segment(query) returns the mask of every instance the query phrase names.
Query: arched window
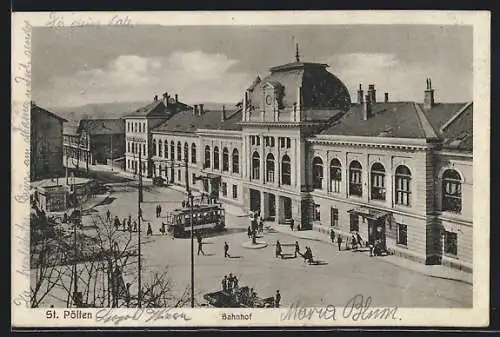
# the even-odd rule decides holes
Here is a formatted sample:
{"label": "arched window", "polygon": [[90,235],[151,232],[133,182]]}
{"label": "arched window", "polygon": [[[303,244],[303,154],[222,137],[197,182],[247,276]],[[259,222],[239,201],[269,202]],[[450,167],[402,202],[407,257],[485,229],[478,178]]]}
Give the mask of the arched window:
{"label": "arched window", "polygon": [[182,148],[181,143],[179,140],[177,143],[177,161],[181,161],[182,159]]}
{"label": "arched window", "polygon": [[323,174],[323,162],[321,158],[316,156],[313,160],[313,188],[316,189],[320,189],[322,188]]}
{"label": "arched window", "polygon": [[164,154],[165,158],[168,158],[168,142],[169,141],[165,140],[164,145]]}
{"label": "arched window", "polygon": [[205,168],[209,168],[211,167],[210,162],[211,164],[211,159],[210,161],[211,155],[210,148],[208,145],[205,147],[204,162],[204,166]]}
{"label": "arched window", "polygon": [[229,152],[227,148],[225,147],[223,148],[222,159],[222,170],[225,171],[229,171]]}
{"label": "arched window", "polygon": [[171,141],[170,144],[170,159],[173,161],[175,158],[175,148],[174,141]]}
{"label": "arched window", "polygon": [[153,150],[153,155],[157,156],[155,155],[157,155],[157,149],[156,145],[157,147],[156,141],[154,138],[152,142]]}
{"label": "arched window", "polygon": [[442,188],[442,211],[449,211],[459,213],[461,212],[462,204],[462,193],[461,189],[462,181],[460,174],[456,170],[448,169],[443,174],[442,179],[443,183]]}
{"label": "arched window", "polygon": [[281,165],[281,183],[284,185],[291,185],[291,163],[290,159],[288,155],[284,155],[282,158]]}
{"label": "arched window", "polygon": [[191,162],[192,164],[196,164],[197,160],[196,145],[195,143],[192,143],[191,148]]}
{"label": "arched window", "polygon": [[258,152],[254,152],[252,156],[252,179],[258,180],[259,178],[260,180],[260,157]]}
{"label": "arched window", "polygon": [[213,168],[217,170],[220,168],[220,161],[219,150],[217,146],[214,147],[213,156],[213,161],[214,163]]}
{"label": "arched window", "polygon": [[269,153],[266,158],[266,181],[269,182],[274,182],[275,168],[275,161],[274,157],[272,153]]}
{"label": "arched window", "polygon": [[410,206],[410,196],[411,190],[410,186],[411,178],[411,173],[409,169],[405,165],[401,165],[396,168],[395,174],[395,203],[399,205]]}
{"label": "arched window", "polygon": [[383,165],[379,163],[373,163],[371,170],[371,199],[375,200],[379,200],[386,201],[385,176],[385,169]]}
{"label": "arched window", "polygon": [[184,161],[186,161],[186,163],[189,159],[189,146],[187,142],[185,142],[184,145]]}
{"label": "arched window", "polygon": [[332,192],[339,193],[341,190],[342,174],[341,172],[342,168],[341,164],[339,160],[335,158],[331,160],[330,165],[330,184],[331,184],[330,188]]}
{"label": "arched window", "polygon": [[158,156],[161,157],[163,156],[163,144],[162,140],[159,140],[158,145]]}
{"label": "arched window", "polygon": [[361,164],[357,161],[352,161],[349,167],[349,194],[351,195],[358,196],[362,196],[362,168]]}
{"label": "arched window", "polygon": [[239,153],[237,149],[233,149],[232,156],[232,172],[235,173],[239,173]]}

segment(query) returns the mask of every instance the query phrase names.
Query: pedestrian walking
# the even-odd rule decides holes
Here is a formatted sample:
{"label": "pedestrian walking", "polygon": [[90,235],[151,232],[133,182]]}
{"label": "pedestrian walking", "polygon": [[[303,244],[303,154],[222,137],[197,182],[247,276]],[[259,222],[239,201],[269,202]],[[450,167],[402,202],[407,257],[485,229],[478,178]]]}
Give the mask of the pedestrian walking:
{"label": "pedestrian walking", "polygon": [[201,254],[199,253],[201,252],[204,256],[205,254],[202,248],[202,238],[200,234],[198,234],[197,237],[198,246],[198,250],[197,255]]}
{"label": "pedestrian walking", "polygon": [[294,221],[292,217],[290,220],[290,227],[291,231],[294,231]]}
{"label": "pedestrian walking", "polygon": [[144,221],[142,208],[139,208],[138,214],[138,218],[140,218],[140,220]]}
{"label": "pedestrian walking", "polygon": [[252,231],[251,226],[248,226],[247,233],[247,234],[250,240],[252,237]]}
{"label": "pedestrian walking", "polygon": [[162,208],[160,204],[158,206],[158,217],[161,217]]}
{"label": "pedestrian walking", "polygon": [[126,226],[127,220],[128,219],[124,218],[122,223],[123,229],[124,232],[126,230]]}
{"label": "pedestrian walking", "polygon": [[281,245],[278,239],[276,242],[276,257],[275,255],[276,259],[278,257],[282,258],[283,257],[282,254],[282,250]]}
{"label": "pedestrian walking", "polygon": [[330,236],[332,244],[336,243],[335,242],[335,233],[332,229],[330,232]]}
{"label": "pedestrian walking", "polygon": [[134,232],[137,231],[137,223],[135,220],[133,223],[133,230]]}
{"label": "pedestrian walking", "polygon": [[230,256],[228,252],[229,250],[229,246],[227,242],[224,242],[224,257],[226,258],[230,258]]}
{"label": "pedestrian walking", "polygon": [[353,250],[357,250],[358,246],[357,243],[357,239],[355,235],[353,234],[352,233],[351,240],[351,245]]}
{"label": "pedestrian walking", "polygon": [[222,283],[222,289],[223,291],[227,291],[228,287],[228,279],[227,275],[225,275],[221,283]]}
{"label": "pedestrian walking", "polygon": [[339,235],[337,237],[338,250],[341,251],[342,237],[339,233]]}
{"label": "pedestrian walking", "polygon": [[361,249],[362,245],[363,240],[359,233],[356,233],[356,237],[358,244]]}
{"label": "pedestrian walking", "polygon": [[295,258],[297,258],[298,253],[300,256],[300,247],[298,241],[296,241],[295,244]]}
{"label": "pedestrian walking", "polygon": [[116,230],[118,230],[120,226],[120,222],[118,216],[115,216],[114,221],[114,225]]}
{"label": "pedestrian walking", "polygon": [[106,213],[106,218],[107,222],[110,222],[111,217],[111,213],[109,209],[108,209]]}
{"label": "pedestrian walking", "polygon": [[275,300],[275,307],[278,308],[279,308],[281,299],[281,295],[279,291],[279,290],[276,291]]}
{"label": "pedestrian walking", "polygon": [[153,234],[152,232],[152,228],[150,223],[148,223],[147,234],[146,232],[147,236],[151,236]]}
{"label": "pedestrian walking", "polygon": [[262,233],[263,231],[264,223],[262,219],[261,218],[258,225],[258,229],[259,233]]}

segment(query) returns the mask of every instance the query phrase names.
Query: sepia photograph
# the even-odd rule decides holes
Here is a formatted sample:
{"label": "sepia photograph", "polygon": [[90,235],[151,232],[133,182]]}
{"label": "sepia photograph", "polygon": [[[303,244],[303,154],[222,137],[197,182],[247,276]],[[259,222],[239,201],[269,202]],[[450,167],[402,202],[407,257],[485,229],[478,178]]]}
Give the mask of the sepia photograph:
{"label": "sepia photograph", "polygon": [[[476,195],[477,157],[477,135],[473,132],[478,116],[489,121],[489,109],[478,113],[475,65],[475,32],[472,24],[376,23],[272,23],[226,25],[199,21],[188,24],[135,23],[133,14],[107,15],[104,21],[88,15],[74,22],[60,13],[45,13],[40,25],[20,21],[21,46],[29,34],[29,65],[20,63],[13,83],[29,83],[28,93],[12,104],[29,123],[29,132],[18,127],[27,149],[12,153],[26,163],[27,183],[23,188],[23,217],[29,220],[21,274],[30,280],[20,300],[30,309],[43,309],[44,324],[57,324],[66,319],[88,321],[95,325],[136,320],[136,324],[196,321],[192,308],[217,312],[214,323],[252,324],[252,312],[278,312],[275,324],[316,319],[330,325],[340,319],[353,322],[375,320],[378,325],[402,324],[404,309],[449,309],[474,309],[476,301],[478,235],[484,235],[487,246],[489,219],[479,217],[474,202],[489,202],[489,194]],[[121,309],[135,309],[130,315],[118,314]]]}

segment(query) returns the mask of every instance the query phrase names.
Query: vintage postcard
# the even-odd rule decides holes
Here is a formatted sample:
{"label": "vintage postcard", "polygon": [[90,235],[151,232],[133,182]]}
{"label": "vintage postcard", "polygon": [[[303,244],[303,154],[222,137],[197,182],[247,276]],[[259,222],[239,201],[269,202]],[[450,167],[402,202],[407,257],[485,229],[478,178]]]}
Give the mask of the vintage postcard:
{"label": "vintage postcard", "polygon": [[12,30],[12,302],[12,327],[217,327],[402,326],[445,327],[487,326],[489,322],[489,252],[490,16],[489,12],[376,11],[288,12],[145,12],[13,13]]}

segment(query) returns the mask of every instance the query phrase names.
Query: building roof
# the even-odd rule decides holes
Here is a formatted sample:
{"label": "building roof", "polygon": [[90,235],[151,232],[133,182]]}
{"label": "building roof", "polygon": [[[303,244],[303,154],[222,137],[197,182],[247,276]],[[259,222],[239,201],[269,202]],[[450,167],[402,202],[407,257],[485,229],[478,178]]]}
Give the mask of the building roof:
{"label": "building roof", "polygon": [[174,115],[170,118],[153,129],[153,132],[182,132],[193,133],[200,129],[216,129],[232,131],[236,131],[241,130],[241,126],[237,123],[241,122],[241,115],[242,117],[241,109],[237,109],[226,110],[226,116],[225,120],[222,120],[222,109],[204,110],[203,114],[199,115],[195,115],[193,111],[188,110],[182,111]]}
{"label": "building roof", "polygon": [[79,126],[80,123],[77,121],[68,121],[63,123],[63,134],[66,135],[74,135],[74,136],[79,134],[78,130]]}
{"label": "building roof", "polygon": [[[275,87],[282,88],[282,106],[285,108],[292,108],[294,103],[301,103],[302,107],[326,107],[345,110],[350,106],[351,99],[348,91],[345,85],[334,75],[326,70],[327,65],[319,63],[296,62],[274,67],[270,69],[271,73],[260,81],[254,81],[249,92],[249,104],[258,110],[262,103],[262,90],[268,83]],[[301,88],[302,102],[298,102],[298,88]]]}
{"label": "building roof", "polygon": [[68,121],[64,118],[52,112],[42,108],[37,105],[33,102],[31,102],[31,115],[33,116],[41,114],[45,114],[50,115],[50,116],[60,120],[63,122],[64,122]]}
{"label": "building roof", "polygon": [[162,100],[158,99],[126,115],[125,117],[165,117],[167,118],[175,113],[180,111],[184,111],[190,109],[189,106],[181,102],[175,102],[175,100],[170,100],[166,107],[165,104]]}
{"label": "building roof", "polygon": [[410,102],[389,102],[387,103],[372,103],[372,115],[366,120],[362,119],[363,109],[363,104],[356,104],[335,123],[321,132],[321,134],[330,135],[407,138],[441,138],[445,147],[467,150],[472,150],[472,127],[473,107],[472,103],[437,103],[430,109],[424,109],[422,104]]}
{"label": "building roof", "polygon": [[125,134],[125,121],[122,119],[82,119],[79,123],[78,131],[82,131],[85,130],[89,132],[94,135],[119,134]]}

